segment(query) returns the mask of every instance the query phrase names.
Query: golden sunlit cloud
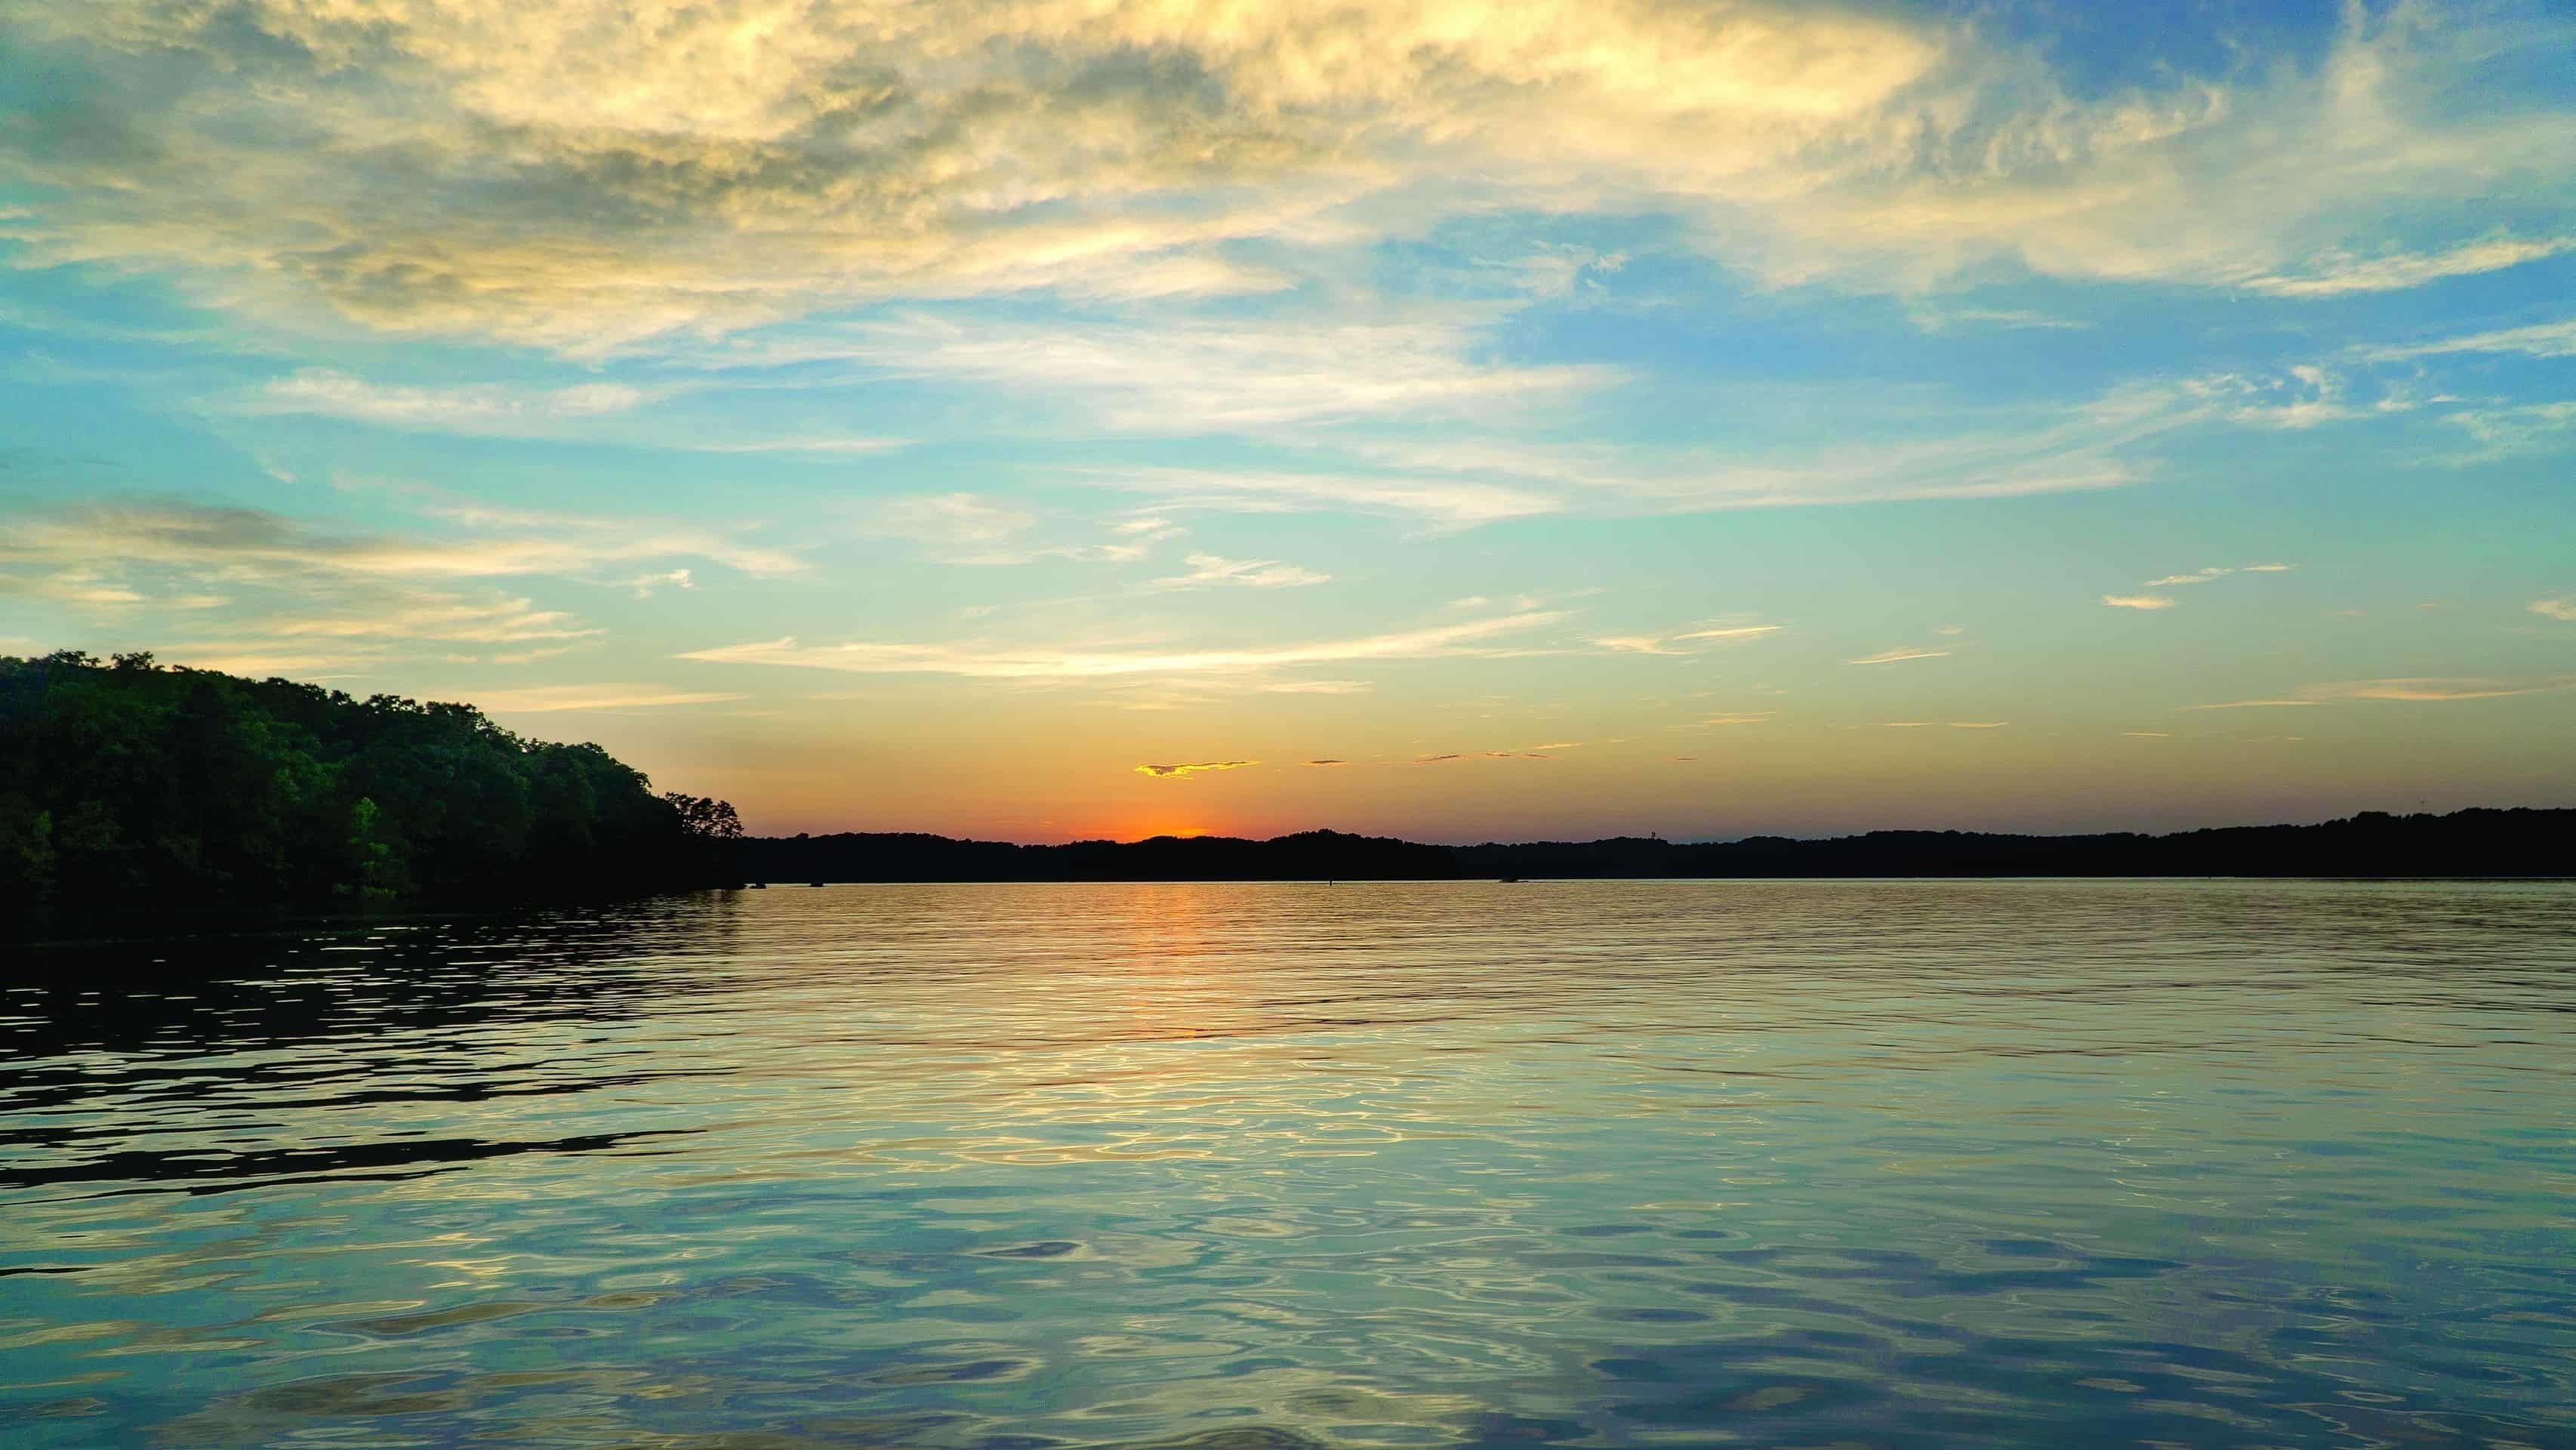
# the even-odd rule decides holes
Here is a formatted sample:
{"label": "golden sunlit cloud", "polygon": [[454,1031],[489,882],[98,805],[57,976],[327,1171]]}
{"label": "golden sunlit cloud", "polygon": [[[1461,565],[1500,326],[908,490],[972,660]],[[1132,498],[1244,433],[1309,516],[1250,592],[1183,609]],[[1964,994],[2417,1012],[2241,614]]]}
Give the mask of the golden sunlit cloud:
{"label": "golden sunlit cloud", "polygon": [[708,662],[786,665],[859,673],[933,673],[985,678],[1075,678],[1157,673],[1227,672],[1368,659],[1402,659],[1489,652],[1471,647],[1474,641],[1530,630],[1565,618],[1559,612],[1531,612],[1467,623],[1339,640],[1277,646],[1159,652],[997,648],[956,645],[859,642],[830,646],[800,646],[794,637],[687,652],[677,658]]}
{"label": "golden sunlit cloud", "polygon": [[1914,660],[1947,657],[1953,653],[1947,649],[1916,649],[1898,648],[1868,656],[1846,660],[1847,665],[1873,665]]}
{"label": "golden sunlit cloud", "polygon": [[1134,767],[1136,772],[1158,779],[1174,779],[1185,778],[1196,774],[1249,768],[1259,765],[1258,761],[1237,760],[1233,761],[1201,762],[1172,764],[1145,764]]}
{"label": "golden sunlit cloud", "polygon": [[2518,679],[2491,677],[2411,677],[2321,684],[2302,688],[2295,697],[2258,699],[2179,707],[2188,711],[2314,706],[2330,703],[2376,701],[2422,703],[2495,699],[2576,689],[2576,675]]}
{"label": "golden sunlit cloud", "polygon": [[2170,609],[2175,606],[2175,601],[2169,597],[2149,595],[2103,595],[2101,601],[2104,605],[2115,608],[2146,611]]}
{"label": "golden sunlit cloud", "polygon": [[2568,622],[2576,622],[2576,596],[2537,599],[2527,606],[2528,612],[2548,618]]}

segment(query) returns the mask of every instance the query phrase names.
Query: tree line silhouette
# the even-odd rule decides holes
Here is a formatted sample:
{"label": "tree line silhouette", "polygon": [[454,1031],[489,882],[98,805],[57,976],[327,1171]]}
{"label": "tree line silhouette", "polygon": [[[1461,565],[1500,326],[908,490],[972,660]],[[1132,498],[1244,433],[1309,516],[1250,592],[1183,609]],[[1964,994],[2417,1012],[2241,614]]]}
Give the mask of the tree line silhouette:
{"label": "tree line silhouette", "polygon": [[159,665],[150,655],[59,652],[36,659],[0,657],[0,916],[0,926],[146,924],[397,903],[442,906],[635,895],[736,881],[740,822],[727,802],[652,791],[646,777],[595,746],[523,739],[465,704],[423,703],[382,693],[363,699],[313,685]]}
{"label": "tree line silhouette", "polygon": [[2217,828],[2161,835],[2130,833],[2048,836],[1942,831],[1883,831],[1830,839],[1755,837],[1729,842],[1679,842],[1629,836],[1591,841],[1443,846],[1318,830],[1265,840],[1207,837],[1029,846],[915,834],[854,833],[745,840],[742,866],[752,879],[796,881],[918,881],[2001,877],[2005,876],[2514,877],[2576,875],[2576,810],[2469,809],[2447,815],[2367,813],[2318,824]]}

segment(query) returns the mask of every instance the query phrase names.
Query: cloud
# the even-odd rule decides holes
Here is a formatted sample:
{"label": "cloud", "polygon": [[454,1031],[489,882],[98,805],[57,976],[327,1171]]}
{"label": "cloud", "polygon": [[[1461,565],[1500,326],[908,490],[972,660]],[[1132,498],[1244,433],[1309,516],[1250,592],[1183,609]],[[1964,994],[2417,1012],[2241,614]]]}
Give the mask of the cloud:
{"label": "cloud", "polygon": [[2485,462],[2556,448],[2561,435],[2576,427],[2576,399],[2525,405],[2458,409],[2446,415],[2445,421],[2468,430],[2481,446],[2450,461],[2458,465]]}
{"label": "cloud", "polygon": [[1309,586],[1330,582],[1332,576],[1297,566],[1266,560],[1230,560],[1211,554],[1191,554],[1186,560],[1192,572],[1154,581],[1152,588],[1179,589],[1224,585],[1264,588]]}
{"label": "cloud", "polygon": [[360,612],[271,616],[256,626],[265,634],[282,639],[312,638],[429,640],[485,644],[499,644],[588,638],[602,632],[595,628],[577,628],[568,613],[534,608],[531,599],[495,595],[479,599],[434,592],[412,592],[394,596],[377,596],[374,607]]}
{"label": "cloud", "polygon": [[1261,762],[1242,760],[1205,762],[1178,764],[1148,764],[1135,766],[1135,771],[1159,779],[1178,779],[1201,773],[1231,770],[1257,766]]}
{"label": "cloud", "polygon": [[2428,702],[2486,699],[2554,692],[2576,688],[2576,674],[2556,677],[2512,679],[2495,677],[2382,679],[2311,687],[2308,692],[2323,700],[2354,700]]}
{"label": "cloud", "polygon": [[637,598],[649,598],[658,588],[665,587],[687,590],[695,588],[691,571],[685,567],[664,572],[639,576],[629,582]]}
{"label": "cloud", "polygon": [[1701,651],[1671,648],[1681,644],[1734,642],[1761,638],[1781,631],[1784,625],[1740,625],[1698,629],[1667,635],[1625,635],[1596,637],[1592,643],[1617,652],[1663,655],[1691,655]]}
{"label": "cloud", "polygon": [[2161,739],[2172,738],[2171,732],[2137,731],[2122,732],[2126,738],[2149,739]]}
{"label": "cloud", "polygon": [[2372,361],[2399,361],[2450,354],[2511,353],[2543,358],[2576,356],[2576,317],[2565,320],[2480,333],[2412,345],[2382,346],[2364,349],[2362,355]]}
{"label": "cloud", "polygon": [[1848,660],[1844,663],[1855,665],[1873,665],[1921,659],[1948,657],[1953,651],[1941,649],[1896,648],[1872,655]]}
{"label": "cloud", "polygon": [[[462,578],[541,574],[579,575],[603,565],[656,557],[695,556],[757,575],[793,574],[804,566],[790,553],[737,543],[722,535],[628,519],[549,517],[520,521],[504,510],[445,509],[467,532],[436,535],[331,534],[265,511],[150,500],[91,504],[58,511],[23,514],[0,521],[0,568],[55,560],[86,564],[105,559],[256,577],[290,570],[383,578]],[[486,524],[519,524],[521,532],[493,532]]]}
{"label": "cloud", "polygon": [[2527,606],[2528,612],[2559,621],[2576,622],[2576,596],[2562,596],[2535,600]]}
{"label": "cloud", "polygon": [[2149,595],[2107,595],[2101,596],[2101,602],[2106,606],[2125,609],[2148,611],[2168,609],[2175,606],[2175,601],[2168,597]]}
{"label": "cloud", "polygon": [[912,440],[886,437],[817,435],[732,442],[689,441],[656,443],[656,447],[673,447],[714,454],[813,454],[836,455],[869,454],[908,447]]}
{"label": "cloud", "polygon": [[2242,283],[2248,290],[2284,297],[2328,297],[2352,293],[2400,290],[2447,278],[2478,274],[2517,266],[2576,249],[2576,238],[2561,237],[2536,240],[2500,239],[2478,242],[2431,254],[2398,254],[2366,259],[2338,255],[2321,258],[2313,269],[2301,275],[2255,277]]}
{"label": "cloud", "polygon": [[[2000,262],[2051,276],[2242,288],[2293,298],[2392,288],[2512,263],[2557,237],[2576,128],[2545,86],[2514,85],[2519,58],[2565,53],[2569,26],[2551,5],[2353,7],[2317,57],[2108,88],[2062,79],[2045,55],[1969,18],[1776,3],[1395,0],[1321,9],[1300,3],[919,5],[718,0],[636,14],[622,4],[423,4],[410,0],[92,0],[13,9],[12,65],[47,76],[50,100],[0,137],[0,169],[47,200],[6,221],[31,262],[176,269],[223,306],[290,314],[316,304],[371,328],[469,332],[590,351],[661,333],[738,327],[891,296],[934,297],[1054,287],[1070,296],[1151,299],[1278,294],[1302,253],[1420,232],[1446,215],[1668,211],[1691,242],[1774,284],[1821,279],[1914,295]],[[2530,242],[2486,233],[2497,196],[2524,198]],[[2406,251],[2358,255],[2355,238],[2395,238]]]}
{"label": "cloud", "polygon": [[590,684],[488,689],[468,692],[465,699],[491,714],[539,713],[672,707],[746,699],[742,694],[677,690],[652,684]]}
{"label": "cloud", "polygon": [[2178,707],[2188,711],[2204,711],[2249,708],[2277,708],[2313,706],[2323,702],[2310,698],[2265,698]]}
{"label": "cloud", "polygon": [[944,494],[889,497],[850,506],[844,511],[862,534],[897,537],[955,546],[993,544],[1010,538],[1034,526],[1035,516],[1023,508],[993,502],[969,491]]}
{"label": "cloud", "polygon": [[1269,693],[1335,695],[1351,695],[1371,692],[1375,687],[1371,682],[1355,680],[1326,679],[1322,680],[1286,681],[1267,684],[1260,688]]}
{"label": "cloud", "polygon": [[2333,703],[2370,701],[2422,703],[2468,701],[2531,695],[2576,689],[2576,674],[2544,677],[2412,677],[2329,683],[2303,687],[2293,697],[2259,699],[2180,707],[2188,711],[2278,707],[2305,707]]}
{"label": "cloud", "polygon": [[1329,767],[1340,766],[1348,764],[1346,759],[1314,759],[1304,762],[1308,767]]}
{"label": "cloud", "polygon": [[243,411],[258,414],[315,414],[398,428],[476,434],[515,435],[547,430],[557,423],[627,413],[657,395],[620,383],[592,383],[552,389],[527,389],[495,384],[442,387],[378,385],[332,369],[310,368],[269,382],[241,404]]}
{"label": "cloud", "polygon": [[789,333],[696,356],[702,365],[731,370],[856,364],[873,374],[969,383],[1062,402],[1088,428],[1159,435],[1262,430],[1376,416],[1487,412],[1545,395],[1607,386],[1622,375],[1601,366],[1522,366],[1495,360],[1482,342],[1481,313],[1396,321],[1307,321],[1249,318],[1046,325],[966,316],[917,313],[895,320]]}
{"label": "cloud", "polygon": [[1357,660],[1405,659],[1497,653],[1478,642],[1529,631],[1565,618],[1560,612],[1530,612],[1445,626],[1286,645],[1157,650],[888,643],[873,642],[804,646],[791,637],[701,650],[678,657],[702,662],[783,665],[858,673],[929,673],[993,679],[1079,679],[1145,674],[1227,673]]}
{"label": "cloud", "polygon": [[2227,576],[2236,571],[2222,567],[2209,567],[2193,573],[2172,575],[2146,581],[2146,587],[2152,588],[2159,587],[2184,586],[2208,582]]}
{"label": "cloud", "polygon": [[1763,711],[1759,712],[1725,713],[1703,717],[1696,723],[1703,727],[1715,727],[1757,724],[1774,719],[1777,712]]}
{"label": "cloud", "polygon": [[2253,564],[2242,566],[2242,572],[2251,573],[2276,573],[2293,571],[2296,566],[2285,563],[2274,562]]}
{"label": "cloud", "polygon": [[1526,489],[1472,481],[1280,471],[1150,468],[1080,475],[1106,486],[1160,495],[1165,506],[1233,512],[1265,513],[1328,510],[1418,517],[1449,526],[1463,527],[1554,512],[1564,506],[1556,497]]}

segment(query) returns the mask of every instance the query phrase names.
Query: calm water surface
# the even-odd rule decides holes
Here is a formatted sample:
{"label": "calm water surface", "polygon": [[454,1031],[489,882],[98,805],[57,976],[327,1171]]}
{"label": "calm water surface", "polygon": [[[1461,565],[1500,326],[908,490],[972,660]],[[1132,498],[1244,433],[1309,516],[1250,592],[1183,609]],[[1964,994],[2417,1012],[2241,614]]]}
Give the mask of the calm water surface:
{"label": "calm water surface", "polygon": [[1169,1447],[1276,1450],[1313,1446],[2576,1446],[2576,884],[1897,883],[840,887],[706,895],[614,911],[16,955],[0,995],[0,1436],[11,1446]]}

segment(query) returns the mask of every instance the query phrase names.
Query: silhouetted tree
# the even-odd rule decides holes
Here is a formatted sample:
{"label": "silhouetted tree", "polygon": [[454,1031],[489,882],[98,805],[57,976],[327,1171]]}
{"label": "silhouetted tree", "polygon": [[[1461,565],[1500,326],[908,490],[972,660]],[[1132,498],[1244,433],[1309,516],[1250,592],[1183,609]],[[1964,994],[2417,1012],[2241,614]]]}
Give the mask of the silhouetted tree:
{"label": "silhouetted tree", "polygon": [[471,902],[652,891],[730,881],[740,827],[731,805],[703,797],[656,797],[646,777],[594,746],[525,741],[468,706],[379,695],[363,700],[311,685],[162,667],[146,652],[98,658],[64,650],[35,660],[0,657],[0,930],[48,910],[73,918],[188,918],[371,901]]}

